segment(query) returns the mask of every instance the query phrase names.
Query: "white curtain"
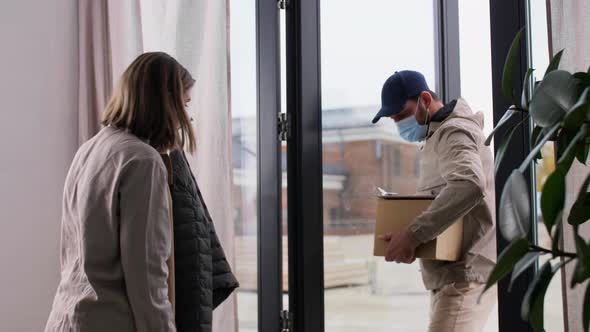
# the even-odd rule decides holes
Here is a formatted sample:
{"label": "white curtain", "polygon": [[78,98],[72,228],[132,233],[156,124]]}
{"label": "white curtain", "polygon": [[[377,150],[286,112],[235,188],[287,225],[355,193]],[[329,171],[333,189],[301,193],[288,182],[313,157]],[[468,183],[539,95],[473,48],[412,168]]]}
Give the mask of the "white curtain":
{"label": "white curtain", "polygon": [[142,43],[139,13],[139,0],[129,0],[125,1],[113,0],[80,0],[78,4],[79,45],[78,120],[78,143],[81,144],[95,135],[101,128],[100,122],[102,113],[114,86],[124,70],[142,50]]}
{"label": "white curtain", "polygon": [[565,51],[559,68],[573,72],[576,71],[586,71],[590,65],[590,2],[586,0],[549,0],[550,20],[550,40],[551,50],[554,54],[565,48]]}
{"label": "white curtain", "polygon": [[[233,208],[231,190],[232,181],[231,154],[231,118],[229,100],[229,26],[227,1],[195,0],[140,0],[141,10],[144,51],[155,51],[160,50],[170,54],[189,70],[196,80],[192,93],[192,100],[189,111],[194,119],[194,123],[197,139],[197,153],[188,157],[215,224],[216,230],[226,254],[228,261],[234,268],[234,243]],[[213,330],[220,332],[237,331],[236,299],[234,294],[214,311]]]}
{"label": "white curtain", "polygon": [[141,26],[140,8],[139,0],[128,0],[124,1],[116,0],[108,0],[109,33],[109,37],[111,45],[111,66],[113,85],[114,86],[124,71],[138,55],[142,54],[143,46],[143,42]]}
{"label": "white curtain", "polygon": [[[590,67],[590,2],[586,0],[548,0],[549,10],[549,35],[550,51],[553,55],[564,48],[564,54],[559,68],[572,72],[585,71]],[[569,264],[562,275],[563,288],[567,301],[567,306],[564,311],[568,331],[583,331],[582,312],[584,296],[584,291],[587,285],[579,285],[575,289],[570,289],[570,282],[575,265]],[[581,185],[590,171],[589,167],[575,161],[566,179],[566,211],[569,211],[576,198]],[[576,252],[572,228],[564,221],[564,246],[567,251]],[[585,239],[590,237],[590,225],[584,225],[580,230]]]}
{"label": "white curtain", "polygon": [[[197,153],[188,157],[212,216],[219,237],[229,263],[234,267],[234,233],[233,222],[231,150],[231,117],[229,103],[229,25],[227,0],[79,0],[80,43],[79,118],[79,139],[81,143],[92,137],[100,128],[100,117],[113,87],[127,66],[141,53],[151,51],[164,51],[177,59],[196,79],[189,111],[193,117],[197,140]],[[214,311],[213,331],[220,332],[237,331],[236,299],[233,295]]]}

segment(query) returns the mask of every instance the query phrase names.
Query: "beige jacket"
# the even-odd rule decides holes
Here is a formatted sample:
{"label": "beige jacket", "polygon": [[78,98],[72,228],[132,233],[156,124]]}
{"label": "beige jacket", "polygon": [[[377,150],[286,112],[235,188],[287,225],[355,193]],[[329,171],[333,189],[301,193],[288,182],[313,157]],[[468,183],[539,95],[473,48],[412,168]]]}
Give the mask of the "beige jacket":
{"label": "beige jacket", "polygon": [[80,148],[73,161],[65,183],[62,222],[61,265],[61,279],[46,327],[45,332],[79,331],[84,332],[125,331],[176,331],[173,312],[169,297],[169,270],[167,262],[171,255],[171,226],[166,167],[157,151],[131,134],[108,126]]}
{"label": "beige jacket", "polygon": [[495,264],[496,258],[494,161],[491,149],[484,144],[485,138],[483,132],[483,113],[474,114],[464,99],[459,99],[453,112],[442,123],[431,123],[428,137],[421,151],[421,170],[418,188],[418,194],[437,196],[430,208],[416,219],[409,228],[417,242],[424,243],[435,238],[458,218],[463,217],[464,225],[462,256],[458,262],[447,262],[421,259],[423,281],[427,289],[438,289],[445,285],[456,282],[468,282],[485,283]]}

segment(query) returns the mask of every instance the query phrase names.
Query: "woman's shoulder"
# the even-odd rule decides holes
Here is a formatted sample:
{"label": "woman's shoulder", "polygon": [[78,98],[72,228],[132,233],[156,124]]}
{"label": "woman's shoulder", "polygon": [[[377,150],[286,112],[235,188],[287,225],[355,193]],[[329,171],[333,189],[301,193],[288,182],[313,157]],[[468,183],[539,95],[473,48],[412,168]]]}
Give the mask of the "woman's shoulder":
{"label": "woman's shoulder", "polygon": [[163,161],[158,151],[146,142],[133,135],[122,130],[111,130],[111,135],[109,141],[112,151],[112,155],[124,163],[145,162],[153,162],[159,164],[164,167]]}

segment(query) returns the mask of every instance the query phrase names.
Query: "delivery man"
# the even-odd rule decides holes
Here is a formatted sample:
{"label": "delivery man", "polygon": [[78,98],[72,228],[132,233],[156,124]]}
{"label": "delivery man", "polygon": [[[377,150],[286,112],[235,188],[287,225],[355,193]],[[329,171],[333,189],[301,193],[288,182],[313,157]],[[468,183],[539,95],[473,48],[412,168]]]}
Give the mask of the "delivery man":
{"label": "delivery man", "polygon": [[414,71],[398,71],[386,80],[382,90],[382,107],[374,118],[373,124],[383,117],[393,118],[402,138],[410,142],[425,142],[420,152],[420,177],[417,191],[419,195],[432,195],[436,197],[430,207],[423,213],[403,232],[380,235],[381,239],[389,242],[385,260],[411,264],[415,259],[416,247],[435,238],[462,216],[464,223],[462,251],[459,260],[455,262],[421,260],[422,276],[425,287],[431,291],[431,314],[429,332],[481,332],[494,305],[497,297],[495,288],[487,291],[478,304],[478,299],[495,264],[496,258],[494,168],[493,155],[490,148],[484,144],[483,123],[483,113],[474,113],[464,99],[458,99],[445,104],[429,88],[422,73]]}

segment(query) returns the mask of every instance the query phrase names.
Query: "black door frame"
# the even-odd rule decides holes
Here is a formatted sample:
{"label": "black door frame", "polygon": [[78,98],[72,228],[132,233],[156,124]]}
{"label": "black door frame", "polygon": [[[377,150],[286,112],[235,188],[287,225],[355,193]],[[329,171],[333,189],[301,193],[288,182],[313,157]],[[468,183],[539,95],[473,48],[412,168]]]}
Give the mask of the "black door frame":
{"label": "black door frame", "polygon": [[292,315],[293,331],[324,332],[323,222],[322,151],[320,52],[319,27],[320,23],[319,0],[292,0],[288,2],[286,17],[287,116],[290,122],[291,134],[287,142],[288,202],[289,272],[289,309]]}
{"label": "black door frame", "polygon": [[280,110],[280,83],[279,14],[276,1],[262,0],[256,0],[256,11],[257,117],[258,170],[257,168],[258,182],[257,198],[258,216],[258,330],[262,332],[273,332],[280,331],[281,324],[280,315],[282,308],[282,244],[281,213],[282,209],[281,188],[281,150],[279,138],[277,133],[278,123],[278,114]]}
{"label": "black door frame", "polygon": [[[293,319],[293,326],[294,331],[321,332],[325,330],[324,304],[323,227],[322,146],[320,32],[320,0],[288,0],[286,20],[287,66],[287,110],[291,131],[287,146],[288,197],[289,275],[289,306]],[[437,88],[446,100],[460,96],[460,87],[458,17],[458,0],[433,0],[435,25],[435,41],[439,53],[437,57]]]}
{"label": "black door frame", "polygon": [[[504,62],[512,41],[520,29],[526,25],[528,18],[527,0],[490,0],[490,22],[491,44],[492,74],[494,125],[496,125],[510,105],[502,93],[501,85]],[[509,280],[505,279],[498,283],[498,303],[499,331],[533,331],[529,323],[522,320],[520,314],[520,305],[529,285],[533,280],[535,273],[535,266],[527,269],[515,282],[510,293],[508,289]],[[503,187],[512,171],[519,167],[530,151],[529,142],[530,129],[527,122],[514,132],[512,141],[507,150],[501,166],[496,174],[496,207],[497,217],[499,214],[499,203]],[[522,43],[517,63],[515,67],[515,91],[521,91],[524,78],[529,62],[527,49],[528,38],[523,38],[527,43]],[[498,254],[509,244],[503,238],[497,226],[497,242]],[[532,175],[529,169],[525,175],[530,184]],[[535,230],[536,224],[531,216],[532,229]],[[495,135],[501,138],[506,130]],[[521,117],[514,121],[522,121]],[[536,233],[532,231],[531,238]],[[499,145],[495,145],[496,152]]]}
{"label": "black door frame", "polygon": [[[289,0],[287,10],[287,111],[292,131],[288,140],[288,159],[289,215],[289,304],[293,317],[293,327],[295,331],[324,332],[323,241],[321,89],[320,46],[320,17],[319,0]],[[498,122],[508,106],[501,92],[501,79],[504,60],[513,37],[527,21],[526,0],[490,0],[490,10],[494,124]],[[436,40],[439,57],[437,61],[437,89],[446,101],[460,96],[458,0],[433,0],[435,6]],[[520,320],[520,302],[535,272],[532,267],[518,279],[511,292],[507,292],[507,284],[503,280],[499,285],[499,331],[532,331],[529,324]],[[498,203],[501,191],[510,171],[519,165],[529,150],[529,129],[525,126],[514,133],[514,140],[496,177],[496,196]],[[527,66],[527,53],[524,45],[515,74],[521,79],[515,88],[521,86]],[[498,232],[498,253],[507,245]],[[280,233],[275,229],[273,234],[280,238]],[[263,317],[261,311],[261,322],[270,317]],[[267,119],[266,125],[270,125],[272,121]],[[271,270],[281,270],[279,266]],[[278,246],[275,252],[281,252]],[[275,7],[277,2],[271,1]],[[278,283],[276,277],[273,282]]]}
{"label": "black door frame", "polygon": [[445,103],[458,98],[461,96],[460,65],[459,11],[458,0],[434,0],[434,23],[435,49],[438,54],[435,64],[436,82],[436,91]]}

